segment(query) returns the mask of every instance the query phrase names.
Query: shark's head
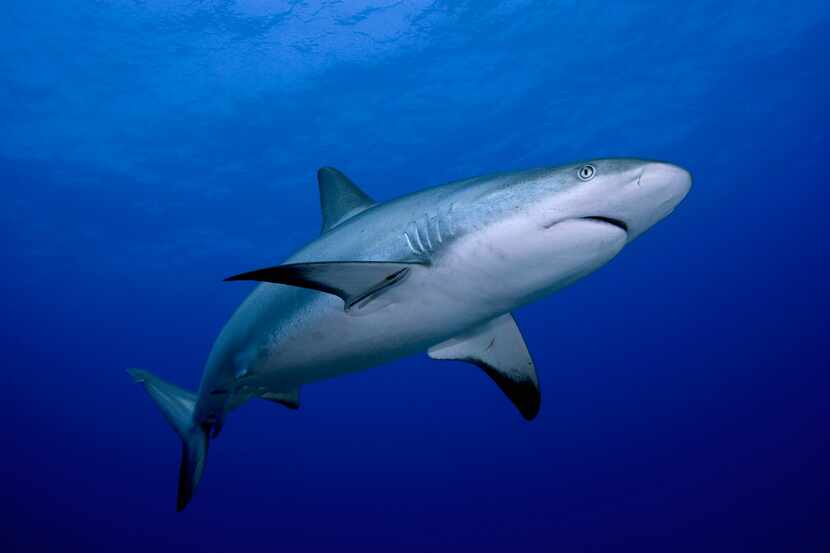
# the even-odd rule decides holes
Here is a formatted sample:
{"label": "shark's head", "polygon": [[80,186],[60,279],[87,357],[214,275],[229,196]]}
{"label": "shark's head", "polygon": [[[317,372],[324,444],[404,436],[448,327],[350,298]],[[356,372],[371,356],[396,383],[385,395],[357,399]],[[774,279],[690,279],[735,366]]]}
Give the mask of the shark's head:
{"label": "shark's head", "polygon": [[666,163],[628,159],[602,159],[560,167],[515,174],[483,194],[481,205],[496,216],[480,242],[488,251],[479,252],[483,260],[492,252],[498,264],[509,260],[510,273],[503,286],[506,301],[531,301],[540,295],[560,288],[592,272],[612,259],[623,247],[669,214],[683,200],[691,186],[691,175],[680,167]]}
{"label": "shark's head", "polygon": [[533,210],[540,219],[543,226],[552,226],[569,219],[583,219],[600,224],[614,225],[626,233],[626,242],[633,240],[672,212],[689,192],[692,180],[689,172],[682,168],[668,163],[630,159],[602,159],[559,168],[542,179],[538,208]]}

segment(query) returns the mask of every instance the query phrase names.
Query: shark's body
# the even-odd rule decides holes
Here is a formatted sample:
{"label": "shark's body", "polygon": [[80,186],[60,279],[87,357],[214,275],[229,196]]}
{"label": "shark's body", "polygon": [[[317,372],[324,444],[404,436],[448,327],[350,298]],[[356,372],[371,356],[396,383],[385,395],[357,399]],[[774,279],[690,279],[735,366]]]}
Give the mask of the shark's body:
{"label": "shark's body", "polygon": [[210,354],[198,394],[188,393],[143,371],[134,371],[184,441],[178,508],[184,508],[201,476],[209,434],[217,435],[227,412],[255,396],[293,407],[299,406],[299,389],[304,384],[367,368],[427,349],[433,358],[466,360],[484,368],[528,420],[537,414],[540,398],[535,368],[510,312],[520,306],[559,289],[592,272],[612,259],[626,244],[671,212],[687,193],[692,180],[686,171],[668,164],[621,159],[475,178],[429,189],[378,205],[336,170],[325,168],[318,173],[324,222],[322,234],[280,265],[228,279],[262,281],[226,323]]}

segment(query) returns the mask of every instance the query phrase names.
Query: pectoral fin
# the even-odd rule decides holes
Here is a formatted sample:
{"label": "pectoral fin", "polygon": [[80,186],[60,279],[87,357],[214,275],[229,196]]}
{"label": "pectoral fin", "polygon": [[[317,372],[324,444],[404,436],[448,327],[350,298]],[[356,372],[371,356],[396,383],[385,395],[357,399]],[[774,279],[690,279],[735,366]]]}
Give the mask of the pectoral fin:
{"label": "pectoral fin", "polygon": [[359,261],[357,262],[320,262],[289,264],[276,266],[228,277],[224,281],[249,280],[291,285],[320,291],[336,295],[343,299],[346,312],[356,305],[362,306],[373,298],[403,281],[413,268],[421,265],[416,263]]}
{"label": "pectoral fin", "polygon": [[466,361],[482,368],[515,405],[526,420],[532,420],[539,412],[541,397],[534,364],[521,334],[511,314],[508,313],[492,320],[464,334],[441,343],[429,349],[428,354],[431,358]]}

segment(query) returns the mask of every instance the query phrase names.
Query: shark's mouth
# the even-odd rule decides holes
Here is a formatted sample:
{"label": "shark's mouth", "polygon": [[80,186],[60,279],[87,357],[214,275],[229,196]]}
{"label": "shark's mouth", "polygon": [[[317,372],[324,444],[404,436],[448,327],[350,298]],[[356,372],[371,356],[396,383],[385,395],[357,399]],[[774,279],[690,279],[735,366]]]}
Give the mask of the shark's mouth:
{"label": "shark's mouth", "polygon": [[600,222],[608,224],[619,228],[628,234],[628,227],[626,223],[622,220],[609,217],[601,216],[589,216],[587,217],[583,217],[580,219],[584,220]]}
{"label": "shark's mouth", "polygon": [[569,218],[557,220],[547,224],[543,225],[543,229],[550,229],[561,223],[571,220],[572,221],[588,221],[600,223],[618,228],[627,234],[629,231],[627,223],[623,220],[604,216],[587,216],[583,217]]}

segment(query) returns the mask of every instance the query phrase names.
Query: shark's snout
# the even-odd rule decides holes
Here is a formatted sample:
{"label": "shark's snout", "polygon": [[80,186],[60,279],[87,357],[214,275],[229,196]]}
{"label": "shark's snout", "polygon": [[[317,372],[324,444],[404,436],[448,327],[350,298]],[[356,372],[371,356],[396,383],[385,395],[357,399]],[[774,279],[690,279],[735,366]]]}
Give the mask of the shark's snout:
{"label": "shark's snout", "polygon": [[639,163],[629,174],[627,184],[609,192],[608,208],[601,215],[621,220],[627,224],[629,241],[633,240],[672,212],[690,191],[692,180],[690,173],[683,168],[669,163],[648,161]]}
{"label": "shark's snout", "polygon": [[692,181],[691,174],[686,170],[681,167],[672,164],[659,162],[653,162],[645,165],[638,180],[638,185],[654,189],[662,189],[666,204],[670,204],[670,209],[672,209],[682,201],[690,190]]}

